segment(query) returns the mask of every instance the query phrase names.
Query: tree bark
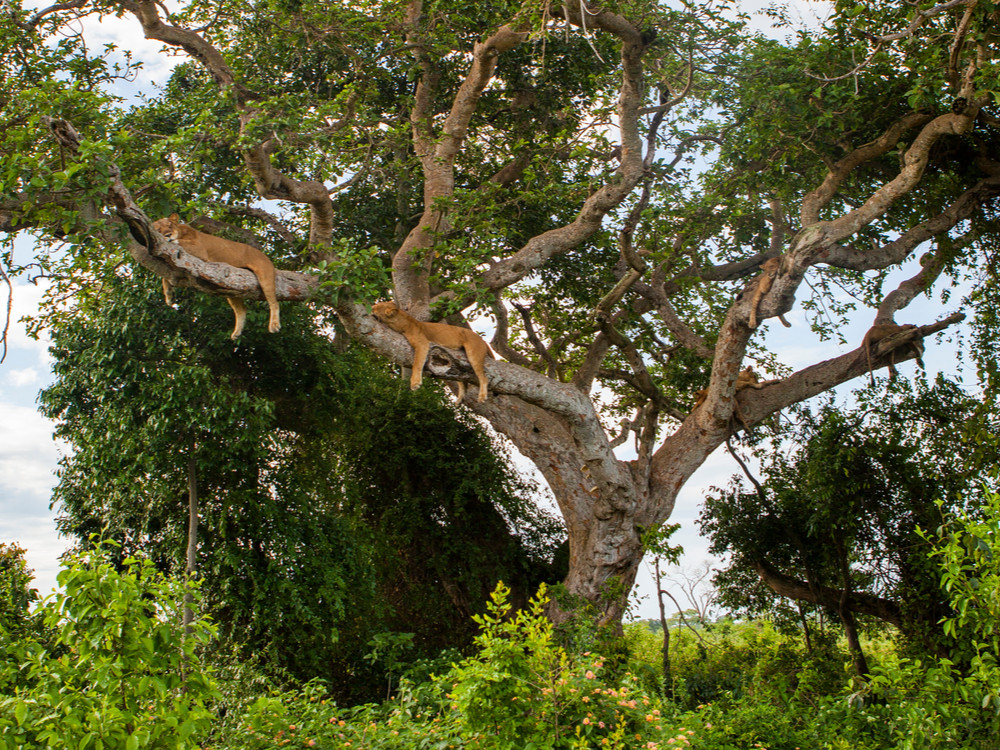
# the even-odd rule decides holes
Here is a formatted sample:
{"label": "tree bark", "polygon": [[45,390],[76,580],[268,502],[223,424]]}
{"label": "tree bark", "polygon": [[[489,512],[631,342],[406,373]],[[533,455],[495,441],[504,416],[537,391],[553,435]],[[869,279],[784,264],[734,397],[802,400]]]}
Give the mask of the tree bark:
{"label": "tree bark", "polygon": [[791,577],[781,573],[762,561],[753,561],[751,565],[765,584],[778,594],[792,599],[806,601],[822,605],[833,611],[859,613],[873,616],[897,627],[902,626],[902,611],[896,602],[861,592],[848,592],[821,585],[814,585]]}

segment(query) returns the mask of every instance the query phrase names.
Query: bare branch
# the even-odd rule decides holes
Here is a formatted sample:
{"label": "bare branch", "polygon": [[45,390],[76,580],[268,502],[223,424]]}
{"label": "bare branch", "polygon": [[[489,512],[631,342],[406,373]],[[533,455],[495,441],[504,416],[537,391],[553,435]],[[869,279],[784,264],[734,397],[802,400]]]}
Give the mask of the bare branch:
{"label": "bare branch", "polygon": [[661,401],[662,397],[659,389],[653,381],[637,348],[634,343],[617,329],[609,321],[603,321],[601,325],[601,330],[622,353],[625,357],[634,374],[634,381],[632,381],[647,398],[655,402]]}
{"label": "bare branch", "polygon": [[868,66],[881,49],[883,42],[880,40],[873,50],[865,60],[846,73],[833,77],[827,77],[812,73],[808,70],[803,71],[806,76],[827,83],[839,81],[855,76],[862,70]]}
{"label": "bare branch", "polygon": [[2,344],[2,354],[0,354],[0,365],[4,361],[8,352],[8,337],[12,316],[13,288],[9,277],[4,268],[0,264],[0,277],[6,286],[8,294],[8,298],[6,306],[6,312],[2,335],[0,335],[0,344]]}
{"label": "bare branch", "polygon": [[496,328],[490,343],[494,350],[504,358],[516,364],[532,369],[536,369],[536,363],[509,345],[509,322],[506,308],[498,292],[491,304],[497,323]]}
{"label": "bare branch", "polygon": [[713,348],[687,324],[679,317],[670,301],[669,297],[661,285],[654,285],[636,284],[636,291],[651,302],[662,321],[681,345],[701,356],[710,359],[713,355]]}
{"label": "bare branch", "polygon": [[594,339],[587,351],[583,362],[572,378],[572,383],[584,392],[589,393],[595,379],[599,373],[600,366],[612,344],[610,338],[603,333],[599,333]]}
{"label": "bare branch", "polygon": [[527,337],[529,341],[537,352],[547,364],[547,376],[554,378],[559,378],[559,367],[549,351],[542,342],[535,331],[530,315],[530,311],[527,306],[519,303],[514,303],[513,306],[518,311],[521,316]]}
{"label": "bare branch", "polygon": [[905,30],[892,34],[878,36],[862,32],[863,35],[874,40],[882,42],[887,42],[896,41],[911,36],[929,19],[939,14],[951,9],[968,3],[970,0],[948,0],[948,2],[942,3],[924,10],[918,11],[911,22]]}
{"label": "bare branch", "polygon": [[269,212],[259,208],[251,206],[235,206],[216,202],[214,205],[233,215],[250,217],[263,221],[268,225],[287,243],[292,246],[298,245],[299,240],[280,219]]}
{"label": "bare branch", "polygon": [[253,96],[252,92],[237,81],[235,75],[219,51],[202,37],[193,31],[166,24],[162,21],[155,3],[150,0],[124,0],[121,5],[135,16],[142,25],[146,38],[158,40],[170,45],[179,47],[204,65],[206,69],[222,89],[232,91],[240,105],[245,105]]}
{"label": "bare branch", "polygon": [[[81,8],[87,4],[87,0],[69,0],[68,2],[55,4],[38,11],[26,21],[17,25],[26,31],[33,31],[41,22],[46,17],[52,14],[66,10],[73,10]],[[6,1],[3,5],[9,5]]]}
{"label": "bare branch", "polygon": [[949,50],[948,80],[955,89],[959,86],[959,80],[958,67],[960,54],[968,32],[968,28],[974,13],[977,7],[977,3],[971,1],[967,7],[964,14],[955,31]]}

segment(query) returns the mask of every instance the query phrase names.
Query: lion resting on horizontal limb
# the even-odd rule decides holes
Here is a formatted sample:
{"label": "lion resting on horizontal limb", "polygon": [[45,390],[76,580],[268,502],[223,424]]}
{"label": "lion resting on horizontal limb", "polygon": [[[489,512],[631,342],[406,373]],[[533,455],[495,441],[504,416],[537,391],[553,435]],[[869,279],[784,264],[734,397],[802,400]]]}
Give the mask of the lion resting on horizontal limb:
{"label": "lion resting on horizontal limb", "polygon": [[[428,355],[430,343],[434,343],[449,349],[463,349],[478,379],[479,385],[478,402],[485,402],[488,396],[488,382],[485,374],[484,363],[486,357],[494,358],[488,346],[479,335],[469,329],[442,323],[418,321],[390,301],[374,303],[372,310],[374,316],[393,330],[403,334],[414,350],[410,386],[412,391],[422,384],[422,371]],[[458,400],[463,400],[465,393],[465,382],[458,381]]]}
{"label": "lion resting on horizontal limb", "polygon": [[[199,231],[181,222],[178,215],[174,213],[153,223],[154,229],[183,248],[187,252],[204,261],[222,263],[252,271],[257,278],[270,309],[268,330],[273,333],[280,330],[279,308],[275,290],[275,266],[263,252],[246,244],[229,240]],[[241,335],[245,323],[246,311],[244,300],[238,297],[226,297],[235,314],[235,326],[230,338],[235,339]],[[168,305],[172,304],[172,287],[165,278],[163,284],[164,297]]]}

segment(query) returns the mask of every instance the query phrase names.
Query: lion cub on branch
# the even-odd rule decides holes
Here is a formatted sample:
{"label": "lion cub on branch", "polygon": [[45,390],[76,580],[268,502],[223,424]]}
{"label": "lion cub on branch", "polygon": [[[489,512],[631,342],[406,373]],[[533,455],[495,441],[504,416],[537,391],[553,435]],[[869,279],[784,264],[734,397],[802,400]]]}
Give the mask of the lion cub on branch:
{"label": "lion cub on branch", "polygon": [[[268,257],[261,251],[246,244],[229,240],[199,231],[181,222],[177,213],[153,222],[154,229],[181,246],[185,251],[204,261],[222,263],[252,271],[257,278],[270,309],[270,314],[268,330],[273,333],[280,330],[279,308],[275,290],[275,267]],[[241,335],[245,323],[246,311],[244,300],[238,297],[225,297],[235,313],[235,326],[230,338],[234,340]],[[168,305],[172,305],[172,289],[170,283],[164,278],[163,283],[164,296]]]}
{"label": "lion cub on branch", "polygon": [[[451,349],[463,349],[479,381],[478,402],[486,402],[488,395],[488,383],[484,369],[484,358],[493,356],[486,342],[472,330],[447,324],[418,321],[391,301],[374,303],[372,313],[376,318],[394,330],[403,334],[414,350],[414,356],[410,381],[411,390],[418,388],[422,382],[422,371],[428,355],[430,342]],[[458,400],[463,400],[465,392],[465,382],[458,381]]]}

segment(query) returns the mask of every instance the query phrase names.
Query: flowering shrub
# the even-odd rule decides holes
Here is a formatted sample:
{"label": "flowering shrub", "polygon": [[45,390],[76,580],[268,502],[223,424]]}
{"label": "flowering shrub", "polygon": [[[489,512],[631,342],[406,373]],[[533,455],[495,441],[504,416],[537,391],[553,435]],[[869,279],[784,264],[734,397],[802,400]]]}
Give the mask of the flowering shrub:
{"label": "flowering shrub", "polygon": [[[830,683],[829,670],[846,661],[829,650],[806,656],[798,642],[759,622],[706,629],[696,645],[677,638],[675,703],[664,700],[657,689],[595,651],[569,649],[544,613],[545,589],[524,609],[515,613],[501,584],[484,615],[475,619],[481,629],[472,654],[452,663],[436,662],[439,675],[427,677],[428,666],[401,681],[394,699],[380,706],[337,707],[319,681],[284,693],[239,673],[226,682],[232,699],[217,689],[217,678],[198,662],[198,647],[207,644],[212,630],[202,621],[183,639],[176,618],[184,586],[158,575],[148,562],[127,559],[119,572],[96,551],[70,561],[60,579],[65,591],[38,607],[44,630],[1,641],[9,673],[0,676],[0,748],[198,748],[202,750],[277,750],[283,748],[319,748],[323,750],[550,750],[573,749],[660,750],[858,750],[960,748],[964,750],[995,750],[1000,728],[1000,627],[1000,498],[992,497],[975,517],[963,517],[946,526],[933,545],[954,614],[942,625],[963,647],[956,659],[905,659],[892,652],[879,653],[871,675],[842,695],[824,696],[815,688]],[[695,704],[686,683],[715,664],[737,672],[731,689],[716,681],[711,702]],[[632,634],[633,660],[653,659],[654,645]]]}
{"label": "flowering shrub", "polygon": [[491,747],[603,747],[616,748],[655,747],[664,734],[665,718],[659,700],[641,692],[637,677],[627,673],[616,679],[605,667],[605,658],[592,652],[570,653],[559,644],[552,624],[543,612],[546,597],[544,587],[527,608],[514,614],[507,600],[509,592],[501,584],[494,593],[486,614],[476,619],[482,630],[476,641],[477,653],[456,665],[444,679],[451,683],[452,708],[460,714],[464,738]]}
{"label": "flowering shrub", "polygon": [[665,711],[659,699],[641,692],[638,679],[629,673],[614,679],[602,656],[589,652],[573,655],[561,646],[544,612],[545,590],[522,611],[514,613],[508,602],[509,591],[501,585],[494,593],[486,614],[476,619],[481,628],[473,655],[455,664],[446,673],[420,685],[404,681],[395,700],[381,707],[369,706],[341,710],[326,701],[321,685],[312,684],[299,691],[262,697],[252,704],[228,747],[252,750],[288,747],[357,748],[373,749],[464,748],[471,750],[590,748],[661,750],[692,747],[696,730],[676,727],[671,713]]}

